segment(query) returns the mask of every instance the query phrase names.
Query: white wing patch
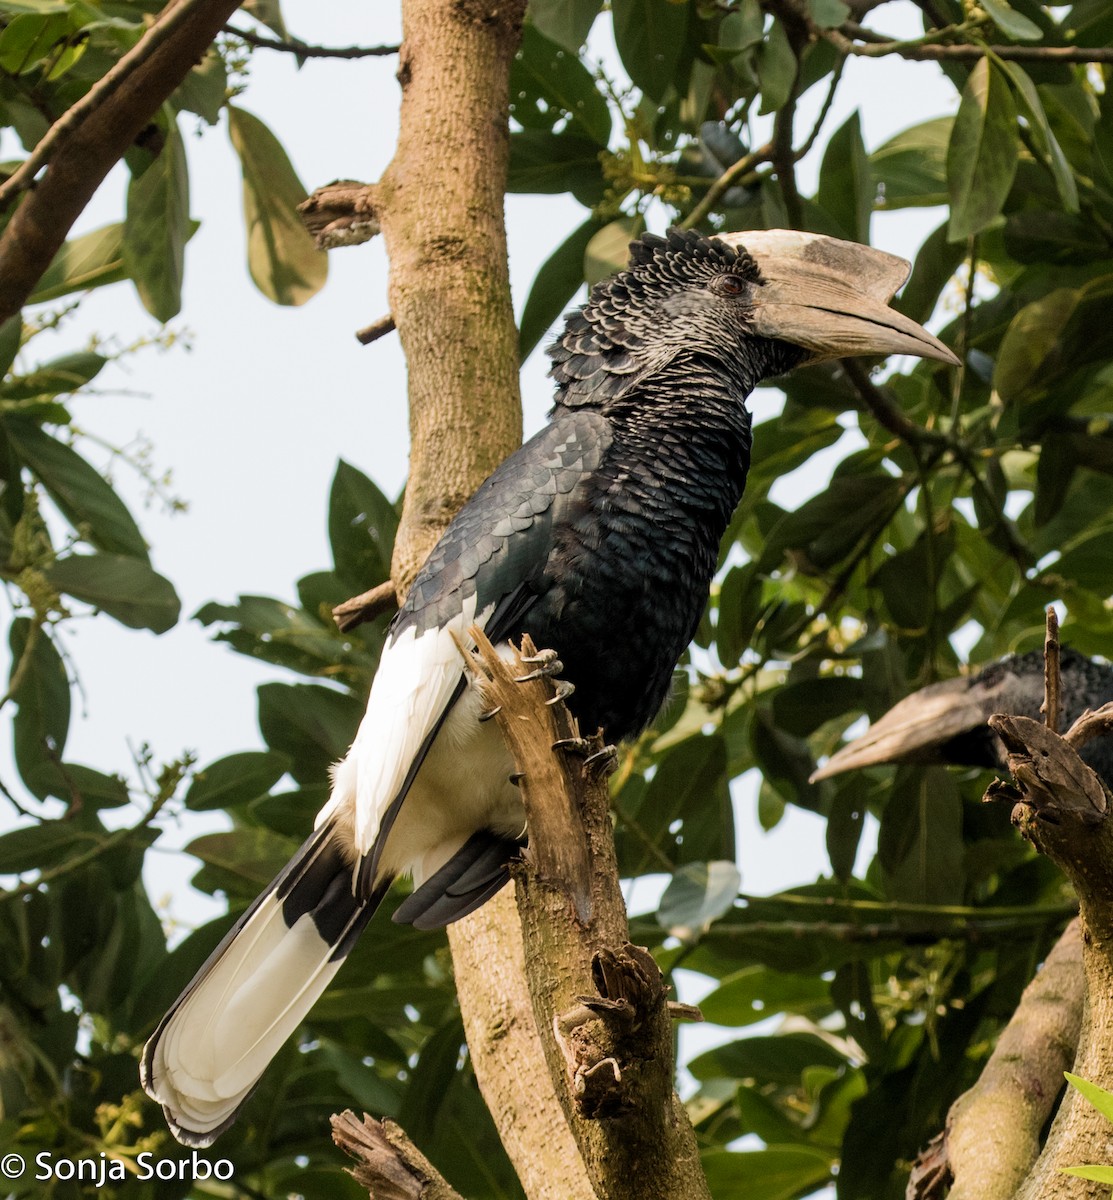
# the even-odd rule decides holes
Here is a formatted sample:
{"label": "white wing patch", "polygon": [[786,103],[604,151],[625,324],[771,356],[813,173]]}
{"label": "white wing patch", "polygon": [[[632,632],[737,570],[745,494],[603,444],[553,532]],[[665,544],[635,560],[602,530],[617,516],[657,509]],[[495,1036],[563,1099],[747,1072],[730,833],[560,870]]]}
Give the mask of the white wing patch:
{"label": "white wing patch", "polygon": [[[332,796],[317,818],[317,827],[333,818],[351,830],[355,851],[361,856],[371,852],[384,814],[399,792],[425,740],[440,720],[465,667],[454,634],[466,645],[473,644],[466,631],[474,622],[475,596],[466,599],[462,611],[447,627],[428,629],[419,634],[413,625],[386,642],[356,739],[344,760],[334,768]],[[494,606],[489,606],[479,617],[481,627],[489,619]]]}

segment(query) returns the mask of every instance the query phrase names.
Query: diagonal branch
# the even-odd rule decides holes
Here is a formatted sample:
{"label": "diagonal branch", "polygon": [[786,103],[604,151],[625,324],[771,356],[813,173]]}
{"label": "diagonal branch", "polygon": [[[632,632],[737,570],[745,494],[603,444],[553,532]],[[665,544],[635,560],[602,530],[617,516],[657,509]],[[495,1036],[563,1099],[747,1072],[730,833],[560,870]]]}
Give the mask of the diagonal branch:
{"label": "diagonal branch", "polygon": [[224,25],[224,31],[255,47],[293,54],[302,59],[317,58],[352,60],[373,57],[384,57],[397,54],[401,48],[397,45],[382,45],[370,47],[353,46],[347,47],[328,47],[308,44],[296,39],[281,39],[271,38],[230,25]]}
{"label": "diagonal branch", "polygon": [[370,1200],[463,1200],[416,1147],[397,1124],[389,1120],[377,1121],[365,1114],[361,1122],[350,1109],[331,1117],[334,1142],[357,1162],[350,1172],[360,1185],[368,1189]]}
{"label": "diagonal branch", "polygon": [[0,189],[0,207],[10,205],[22,192],[26,192],[0,237],[0,324],[19,311],[64,241],[73,224],[107,174],[207,50],[237,5],[237,0],[172,0],[136,46],[120,59],[111,71],[53,125],[27,161]]}

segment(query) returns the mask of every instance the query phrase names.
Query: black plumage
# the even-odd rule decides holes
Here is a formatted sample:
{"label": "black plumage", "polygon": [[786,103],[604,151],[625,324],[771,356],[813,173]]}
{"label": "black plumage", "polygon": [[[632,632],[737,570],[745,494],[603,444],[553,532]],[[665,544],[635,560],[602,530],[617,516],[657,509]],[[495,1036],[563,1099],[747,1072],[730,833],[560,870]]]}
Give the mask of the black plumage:
{"label": "black plumage", "polygon": [[466,679],[458,645],[475,622],[496,646],[528,633],[539,647],[556,649],[576,690],[570,704],[583,725],[617,741],[650,723],[666,695],[674,666],[695,631],[716,564],[718,544],[745,485],[752,436],[745,399],[756,384],[803,361],[838,355],[904,352],[954,362],[947,348],[887,305],[908,265],[871,249],[806,234],[773,232],[714,238],[679,231],[633,244],[630,269],[596,286],[552,350],[555,405],[550,423],[494,472],[459,513],[424,564],[392,626],[356,740],[333,774],[332,794],[313,835],[190,985],[148,1042],[141,1065],[144,1087],[160,1101],[177,1138],[205,1145],[231,1122],[262,1070],[326,985],[397,874],[411,874],[415,888],[395,916],[425,928],[459,919],[499,889],[525,836],[524,816],[506,749],[494,723],[478,721],[485,705],[480,686]]}
{"label": "black plumage", "polygon": [[[866,733],[837,752],[812,777],[817,780],[862,767],[887,763],[953,764],[1005,770],[1007,760],[1004,745],[986,722],[996,712],[1042,720],[1040,709],[1044,699],[1044,654],[1038,650],[995,661],[977,673],[933,684],[907,696],[871,726]],[[1062,706],[1061,727],[1064,731],[1088,709],[1096,709],[1113,700],[1113,667],[1065,648],[1061,654]],[[1113,789],[1113,737],[1101,737],[1086,743],[1079,756]]]}

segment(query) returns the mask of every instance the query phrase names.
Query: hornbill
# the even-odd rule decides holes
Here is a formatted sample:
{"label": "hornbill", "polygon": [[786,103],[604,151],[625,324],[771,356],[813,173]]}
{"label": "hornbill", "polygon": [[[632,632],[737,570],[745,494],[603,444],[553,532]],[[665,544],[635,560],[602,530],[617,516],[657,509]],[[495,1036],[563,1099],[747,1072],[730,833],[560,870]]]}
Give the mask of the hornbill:
{"label": "hornbill", "polygon": [[596,285],[549,352],[557,391],[550,422],[493,473],[455,517],[414,581],[389,631],[361,725],[348,755],[333,769],[332,792],[309,838],[208,959],[146,1044],[140,1069],[144,1088],[160,1103],[175,1137],[187,1145],[205,1146],[230,1124],[266,1066],[326,987],[396,877],[410,874],[414,886],[394,918],[427,929],[467,915],[502,887],[525,837],[524,814],[498,727],[482,720],[483,688],[467,679],[459,647],[474,622],[496,646],[528,633],[536,646],[555,650],[575,691],[568,703],[582,726],[617,741],[645,728],[666,698],[674,666],[694,635],[716,566],[719,543],[743,491],[752,441],[746,397],[759,382],[805,363],[849,355],[909,354],[954,363],[953,353],[920,326],[887,306],[908,273],[905,261],[872,249],[819,236],[781,231],[714,236],[675,231],[634,242],[628,269]]}
{"label": "hornbill", "polygon": [[[1044,695],[1044,655],[1041,649],[993,662],[978,673],[931,684],[905,697],[858,738],[844,746],[811,775],[812,782],[871,765],[904,763],[947,764],[1006,769],[1005,746],[986,722],[996,712],[1039,719]],[[1093,661],[1072,650],[1063,649],[1060,661],[1063,729],[1068,728],[1082,713],[1113,700],[1113,666]],[[1108,785],[1113,788],[1113,737],[1094,738],[1080,749],[1079,755]]]}

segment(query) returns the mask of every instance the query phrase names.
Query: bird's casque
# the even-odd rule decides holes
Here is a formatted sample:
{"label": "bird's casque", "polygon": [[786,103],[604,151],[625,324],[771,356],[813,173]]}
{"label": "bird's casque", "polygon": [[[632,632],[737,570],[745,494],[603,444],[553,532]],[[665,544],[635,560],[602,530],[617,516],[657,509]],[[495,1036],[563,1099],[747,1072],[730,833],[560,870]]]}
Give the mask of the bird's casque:
{"label": "bird's casque", "polygon": [[306,843],[224,939],[149,1039],[142,1058],[142,1085],[160,1103],[178,1140],[205,1146],[230,1124],[266,1066],[324,989],[397,876],[411,875],[414,887],[394,916],[426,929],[457,920],[502,888],[525,837],[523,808],[509,778],[514,768],[495,724],[478,720],[485,707],[481,687],[467,679],[457,643],[477,623],[496,646],[529,634],[537,646],[555,649],[575,690],[569,703],[584,728],[618,741],[651,722],[702,613],[722,536],[744,487],[752,440],[746,396],[762,380],[818,358],[899,351],[954,362],[951,351],[887,304],[907,275],[907,263],[873,249],[810,235],[772,231],[710,237],[676,231],[633,244],[629,269],[596,286],[551,350],[556,396],[550,422],[492,474],[456,516],[418,574],[390,630],[359,731],[347,756],[334,769],[331,795]]}

